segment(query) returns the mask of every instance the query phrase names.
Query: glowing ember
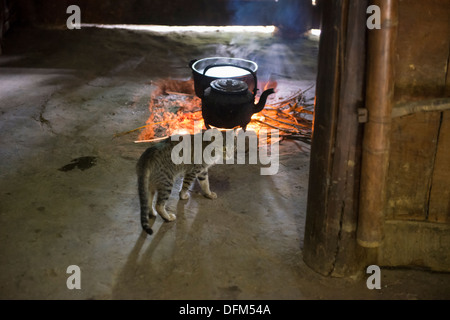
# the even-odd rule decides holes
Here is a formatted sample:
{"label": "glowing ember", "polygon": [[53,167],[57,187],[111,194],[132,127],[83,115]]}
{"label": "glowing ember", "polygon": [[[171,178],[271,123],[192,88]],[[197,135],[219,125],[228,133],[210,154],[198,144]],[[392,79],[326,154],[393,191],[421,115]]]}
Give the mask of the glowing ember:
{"label": "glowing ember", "polygon": [[151,140],[157,138],[168,136],[179,133],[190,133],[203,128],[194,128],[194,123],[199,124],[203,127],[203,123],[201,111],[201,100],[194,95],[194,88],[193,81],[162,80],[156,83],[157,87],[152,94],[149,107],[150,115],[146,122],[146,126],[139,136],[138,140]]}
{"label": "glowing ember", "polygon": [[[202,117],[201,106],[201,99],[195,96],[194,85],[192,80],[185,81],[173,80],[162,80],[156,83],[157,87],[152,95],[149,107],[150,115],[146,122],[144,129],[139,135],[138,140],[142,142],[158,141],[162,138],[170,136],[174,134],[193,134],[205,128]],[[263,111],[253,114],[251,122],[247,126],[247,130],[255,131],[258,136],[261,128],[273,128],[279,130],[281,138],[287,138],[300,140],[309,143],[312,135],[312,124],[314,112],[301,104],[306,104],[303,97],[304,91],[301,90],[290,97],[284,99],[280,97],[277,103],[268,103]],[[276,81],[269,84],[270,80],[265,86],[276,86]]]}

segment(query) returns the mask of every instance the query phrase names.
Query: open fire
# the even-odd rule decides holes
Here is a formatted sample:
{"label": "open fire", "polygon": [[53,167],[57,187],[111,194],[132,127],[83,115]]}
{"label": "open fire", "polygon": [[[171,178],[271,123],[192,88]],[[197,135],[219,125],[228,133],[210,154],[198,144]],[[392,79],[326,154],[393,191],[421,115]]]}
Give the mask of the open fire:
{"label": "open fire", "polygon": [[[142,127],[133,130],[141,130],[136,142],[155,142],[175,134],[192,134],[206,128],[202,118],[202,108],[201,99],[196,96],[193,80],[179,80],[165,79],[157,82],[149,104],[150,116]],[[271,128],[279,130],[279,138],[284,139],[293,139],[311,143],[314,108],[314,101],[306,101],[305,92],[311,89],[311,87],[304,90],[299,90],[285,97],[281,96],[283,90],[279,90],[267,103],[266,106],[261,112],[253,114],[251,121],[247,126],[247,130],[254,130],[257,135],[262,128]],[[263,85],[264,89],[277,87],[277,81],[268,81]]]}

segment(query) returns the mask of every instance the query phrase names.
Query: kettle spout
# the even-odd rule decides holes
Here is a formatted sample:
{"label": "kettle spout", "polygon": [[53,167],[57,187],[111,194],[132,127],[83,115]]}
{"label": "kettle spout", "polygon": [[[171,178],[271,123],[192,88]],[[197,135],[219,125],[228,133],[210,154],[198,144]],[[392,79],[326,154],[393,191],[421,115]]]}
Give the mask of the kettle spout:
{"label": "kettle spout", "polygon": [[261,111],[264,109],[267,99],[267,97],[271,94],[275,93],[274,89],[272,88],[267,90],[266,90],[262,93],[258,103],[255,106],[253,114]]}

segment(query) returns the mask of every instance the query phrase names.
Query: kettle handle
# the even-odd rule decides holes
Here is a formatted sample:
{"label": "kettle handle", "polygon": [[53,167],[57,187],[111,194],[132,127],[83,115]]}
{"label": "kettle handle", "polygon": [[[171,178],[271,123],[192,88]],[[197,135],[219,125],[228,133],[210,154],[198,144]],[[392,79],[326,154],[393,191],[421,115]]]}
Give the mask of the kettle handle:
{"label": "kettle handle", "polygon": [[192,66],[196,61],[197,63],[198,59],[194,59],[190,61],[189,64],[189,68],[193,69],[192,68]]}
{"label": "kettle handle", "polygon": [[223,64],[213,64],[206,66],[204,70],[203,71],[203,75],[205,76],[207,70],[208,70],[213,67],[231,66],[234,67],[243,69],[249,72],[253,77],[254,81],[254,85],[253,96],[256,96],[257,90],[257,77],[255,72],[248,68],[240,66],[233,64],[221,63]]}

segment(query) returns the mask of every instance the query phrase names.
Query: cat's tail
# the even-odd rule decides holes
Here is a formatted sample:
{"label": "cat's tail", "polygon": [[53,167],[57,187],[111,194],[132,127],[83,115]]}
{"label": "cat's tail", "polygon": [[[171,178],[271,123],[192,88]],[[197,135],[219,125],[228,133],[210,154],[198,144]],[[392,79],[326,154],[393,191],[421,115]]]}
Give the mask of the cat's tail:
{"label": "cat's tail", "polygon": [[149,185],[149,180],[147,174],[138,174],[138,190],[140,202],[140,216],[141,224],[143,229],[147,234],[152,235],[153,231],[149,223],[148,217],[151,209],[153,209],[149,207],[149,199],[148,195]]}

